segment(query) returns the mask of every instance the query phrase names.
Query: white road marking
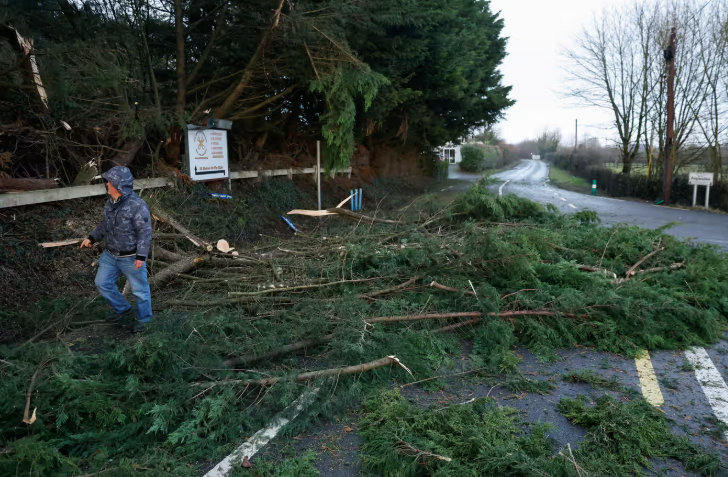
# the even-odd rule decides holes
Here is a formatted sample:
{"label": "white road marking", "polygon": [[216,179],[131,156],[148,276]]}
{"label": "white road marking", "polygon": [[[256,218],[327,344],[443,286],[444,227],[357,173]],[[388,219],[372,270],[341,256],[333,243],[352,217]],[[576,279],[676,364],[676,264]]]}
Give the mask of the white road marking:
{"label": "white road marking", "polygon": [[645,350],[635,361],[638,376],[643,396],[644,396],[645,400],[655,407],[664,405],[664,399],[648,352]]}
{"label": "white road marking", "polygon": [[[686,358],[688,359],[695,369],[695,375],[714,412],[716,418],[728,426],[728,388],[722,376],[703,347],[696,347],[685,351]],[[728,438],[728,431],[725,436]]]}
{"label": "white road marking", "polygon": [[[251,458],[272,439],[274,438],[281,429],[300,414],[306,406],[310,404],[318,393],[319,387],[314,389],[305,391],[287,408],[272,421],[268,427],[257,432],[246,442],[244,443],[207,473],[204,477],[226,477],[230,472],[235,464],[241,465],[245,457]],[[290,419],[283,417],[290,409],[291,415]]]}
{"label": "white road marking", "polygon": [[561,198],[562,201],[567,201],[567,199],[562,197]]}
{"label": "white road marking", "polygon": [[510,182],[510,180],[507,180],[500,186],[499,191],[499,196],[502,196],[502,191],[504,186]]}
{"label": "white road marking", "polygon": [[575,209],[577,209],[577,207],[572,204],[568,204],[569,206]]}

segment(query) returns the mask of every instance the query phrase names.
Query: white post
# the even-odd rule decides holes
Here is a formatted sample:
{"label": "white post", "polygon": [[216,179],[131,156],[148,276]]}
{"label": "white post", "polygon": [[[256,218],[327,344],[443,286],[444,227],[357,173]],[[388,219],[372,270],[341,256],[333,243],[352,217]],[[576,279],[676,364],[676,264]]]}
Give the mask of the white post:
{"label": "white post", "polygon": [[697,194],[697,188],[698,188],[697,184],[695,185],[694,186],[693,197],[692,206],[694,207],[696,206]]}
{"label": "white post", "polygon": [[318,210],[321,210],[321,175],[320,152],[320,141],[317,141],[317,163],[316,172],[317,176],[316,177],[317,186],[318,206]]}
{"label": "white post", "polygon": [[707,186],[706,187],[705,206],[706,209],[710,208],[709,207],[709,201],[710,189],[710,185],[709,185]]}

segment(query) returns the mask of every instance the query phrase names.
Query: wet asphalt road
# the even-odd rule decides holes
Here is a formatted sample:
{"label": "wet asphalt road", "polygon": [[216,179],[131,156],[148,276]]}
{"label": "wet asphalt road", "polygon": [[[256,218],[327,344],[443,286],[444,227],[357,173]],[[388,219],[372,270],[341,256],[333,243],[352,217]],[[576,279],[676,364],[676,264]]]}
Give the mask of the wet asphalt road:
{"label": "wet asphalt road", "polygon": [[656,206],[650,203],[628,200],[623,200],[587,195],[560,189],[549,184],[549,165],[541,161],[523,160],[517,168],[490,176],[498,181],[496,188],[501,189],[503,194],[514,194],[542,203],[552,203],[564,212],[576,212],[582,210],[592,210],[598,213],[604,224],[610,225],[618,223],[624,223],[652,229],[674,222],[675,226],[668,230],[671,235],[706,243],[714,244],[728,250],[728,216],[703,211],[685,210]]}

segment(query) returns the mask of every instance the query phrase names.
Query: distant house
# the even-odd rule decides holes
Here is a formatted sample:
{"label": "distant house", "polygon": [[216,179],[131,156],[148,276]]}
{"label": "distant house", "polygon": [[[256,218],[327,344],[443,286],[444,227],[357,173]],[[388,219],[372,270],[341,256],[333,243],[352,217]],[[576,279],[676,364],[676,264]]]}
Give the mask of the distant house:
{"label": "distant house", "polygon": [[440,160],[447,160],[451,164],[456,164],[460,163],[462,159],[461,152],[461,145],[454,145],[451,143],[449,143],[439,149],[438,152]]}

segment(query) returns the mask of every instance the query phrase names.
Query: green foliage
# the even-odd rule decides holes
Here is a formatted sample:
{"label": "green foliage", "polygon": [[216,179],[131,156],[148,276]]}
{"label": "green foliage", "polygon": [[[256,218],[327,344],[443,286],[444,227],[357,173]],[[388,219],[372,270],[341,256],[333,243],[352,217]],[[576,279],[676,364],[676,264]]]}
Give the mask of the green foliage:
{"label": "green foliage", "polygon": [[[367,401],[365,414],[358,428],[365,440],[363,462],[366,468],[386,476],[494,476],[591,475],[612,475],[617,476],[646,475],[645,470],[651,467],[650,459],[671,457],[681,461],[690,470],[698,471],[704,475],[715,475],[722,467],[717,456],[705,452],[691,443],[687,437],[672,435],[666,417],[642,399],[621,403],[608,396],[600,397],[593,407],[586,406],[586,398],[560,400],[558,410],[574,423],[587,428],[587,436],[572,456],[583,472],[578,473],[568,452],[562,451],[556,454],[553,441],[547,436],[548,426],[540,423],[529,424],[521,420],[514,409],[498,406],[492,398],[478,399],[474,403],[427,409],[419,408],[406,400],[396,391],[384,391]],[[447,461],[433,457],[434,455],[451,459]]]}
{"label": "green foliage", "polygon": [[446,180],[449,176],[449,163],[446,161],[440,161],[438,160],[435,164],[433,172],[433,177],[437,180],[441,180],[439,181]]}
{"label": "green foliage", "polygon": [[[0,369],[0,450],[26,444],[29,431],[40,452],[35,461],[19,452],[0,454],[1,470],[20,468],[27,474],[36,466],[61,475],[73,466],[89,473],[115,465],[127,469],[134,464],[184,477],[199,475],[196,462],[223,457],[299,396],[305,387],[285,379],[267,389],[238,382],[267,375],[287,377],[302,369],[323,369],[364,363],[395,354],[419,380],[442,375],[461,354],[460,339],[472,339],[471,367],[492,374],[509,373],[502,382],[514,392],[549,392],[551,382],[520,377],[514,346],[529,348],[541,360],[555,359],[555,350],[577,344],[631,357],[655,347],[677,349],[716,342],[728,314],[728,260],[714,247],[685,243],[657,231],[627,226],[601,227],[593,214],[566,215],[514,196],[497,197],[481,182],[457,199],[448,210],[438,210],[432,197],[413,202],[410,208],[416,223],[356,225],[337,220],[309,222],[311,231],[288,239],[264,239],[249,250],[234,242],[241,254],[252,257],[278,250],[265,259],[241,261],[229,270],[201,269],[198,276],[226,273],[240,279],[211,283],[181,280],[156,295],[156,305],[167,310],[156,314],[150,331],[140,338],[68,347],[55,340],[34,342],[26,347],[0,347],[0,356],[16,365]],[[434,412],[415,409],[393,396],[371,405],[367,466],[400,475],[478,475],[534,475],[534,469],[557,469],[551,475],[572,475],[573,463],[553,453],[537,429],[525,432],[509,413],[487,400]],[[160,200],[202,236],[211,237],[236,230],[238,217],[271,214],[302,199],[288,180],[266,182],[231,203],[208,198],[192,190]],[[296,433],[317,417],[327,417],[376,389],[414,380],[399,367],[386,367],[359,374],[312,383],[324,393],[286,432]],[[709,474],[713,461],[677,441],[663,440],[666,423],[646,414],[648,437],[632,426],[641,456],[673,455]],[[605,428],[645,415],[640,404],[600,403],[595,409],[575,402],[563,404],[563,412],[591,430],[597,443]],[[623,437],[617,434],[600,455],[595,445],[576,458],[598,474],[623,474],[642,462],[631,453],[614,455]],[[274,281],[272,270],[280,269],[284,283],[370,279],[327,287],[271,294],[244,303],[214,304],[212,300],[226,300],[230,291],[256,291]],[[488,314],[487,319],[449,333],[434,332],[458,320],[428,320],[362,325],[365,318],[419,314],[475,311]],[[331,334],[331,340],[307,350],[306,360],[290,354],[229,369],[220,364],[229,356],[259,355],[302,340]],[[628,268],[651,252],[660,240],[666,248],[643,265],[654,268],[685,261],[686,268],[650,273],[626,283],[613,283],[613,274],[624,276]],[[68,300],[46,304],[21,317],[43,327],[47,320],[77,319]],[[32,405],[38,408],[38,421],[28,429],[20,426],[28,382],[40,361],[54,358],[39,375]],[[451,463],[429,461],[427,469],[391,448],[397,438],[417,448],[456,459]],[[362,297],[412,278],[421,276],[422,284],[439,283],[460,290],[456,293],[417,285],[371,300]],[[504,311],[548,310],[553,316],[507,316]],[[597,386],[612,386],[587,374],[571,376]],[[613,273],[586,273],[577,264],[606,269]],[[188,299],[191,305],[171,305],[169,298]],[[652,445],[662,439],[670,448]]]}
{"label": "green foliage", "polygon": [[461,147],[462,160],[460,164],[460,168],[465,171],[472,172],[481,172],[496,167],[498,156],[497,149],[492,146],[486,146],[471,144],[466,144]]}
{"label": "green foliage", "polygon": [[322,128],[322,135],[326,139],[327,149],[325,156],[327,171],[333,168],[340,169],[347,167],[355,146],[354,129],[356,123],[357,113],[355,98],[359,97],[363,98],[364,106],[364,111],[368,110],[381,87],[389,84],[389,80],[384,76],[371,70],[367,65],[360,65],[354,66],[345,64],[328,75],[319,79],[311,80],[310,90],[325,95],[328,111],[320,117]]}
{"label": "green foliage", "polygon": [[586,383],[596,389],[604,389],[614,391],[624,391],[624,386],[614,377],[607,379],[600,376],[596,373],[590,370],[579,372],[574,372],[564,375],[563,380],[574,383]]}
{"label": "green foliage", "polygon": [[625,403],[619,402],[607,394],[597,399],[594,406],[588,407],[586,397],[574,399],[561,399],[557,409],[574,424],[585,427],[588,432],[586,439],[575,453],[576,458],[586,470],[615,475],[646,475],[643,469],[652,467],[648,457],[674,458],[684,463],[687,470],[699,472],[704,475],[714,475],[721,469],[721,463],[717,456],[705,452],[690,442],[687,436],[679,436],[671,433],[670,425],[664,414],[642,399],[638,399]]}

